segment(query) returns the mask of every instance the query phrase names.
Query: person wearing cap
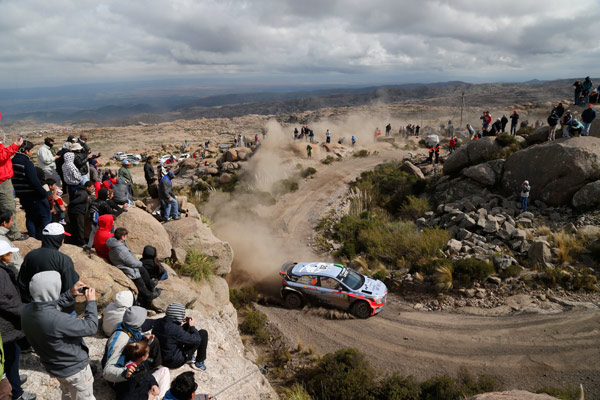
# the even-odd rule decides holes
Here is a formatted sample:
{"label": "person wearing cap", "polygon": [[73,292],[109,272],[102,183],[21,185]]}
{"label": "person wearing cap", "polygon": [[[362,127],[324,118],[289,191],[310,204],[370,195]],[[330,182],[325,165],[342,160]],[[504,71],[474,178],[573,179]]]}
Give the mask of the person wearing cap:
{"label": "person wearing cap", "polygon": [[71,200],[74,194],[82,180],[82,176],[81,173],[77,167],[74,162],[75,158],[75,154],[71,152],[68,152],[63,155],[64,161],[62,166],[63,178],[64,181],[67,186],[68,195]]}
{"label": "person wearing cap", "polygon": [[163,212],[163,220],[166,221],[173,219],[177,220],[181,218],[179,214],[178,205],[176,198],[172,191],[172,183],[171,179],[175,176],[173,171],[169,171],[166,175],[161,178],[159,185],[159,197],[161,205]]}
{"label": "person wearing cap", "polygon": [[591,125],[591,124],[596,117],[596,112],[594,109],[592,104],[589,104],[587,108],[582,112],[581,117],[583,125],[583,130],[582,128],[581,136],[589,136],[589,132]]}
{"label": "person wearing cap", "polygon": [[[9,238],[8,235],[12,226],[14,223],[14,217],[12,213],[9,209],[0,209],[0,241],[6,242],[11,248],[15,247]],[[8,265],[17,275],[20,269],[23,262],[23,258],[18,251],[13,253],[12,260]]]}
{"label": "person wearing cap", "polygon": [[[32,302],[24,306],[21,315],[21,325],[28,341],[39,356],[40,361],[50,375],[58,379],[63,397],[70,394],[71,399],[82,400],[94,400],[93,385],[94,379],[89,363],[89,350],[84,341],[83,337],[94,335],[98,328],[98,318],[95,289],[86,287],[83,282],[78,282],[71,288],[62,294],[62,278],[60,272],[48,270],[34,274],[29,283],[29,291],[31,295]],[[61,312],[58,307],[63,303],[74,303],[75,297],[82,294],[86,297],[84,318],[78,318],[74,315]]]}
{"label": "person wearing cap", "polygon": [[[11,179],[14,175],[13,166],[11,158],[19,149],[23,141],[23,140],[20,136],[13,144],[6,146],[2,143],[0,143],[0,208],[10,210],[16,220],[16,207],[13,184]],[[21,234],[16,223],[11,226],[8,236],[11,240],[17,240],[21,238]]]}
{"label": "person wearing cap", "polygon": [[139,303],[148,308],[152,308],[152,300],[160,295],[160,289],[156,289],[156,285],[151,279],[143,265],[133,254],[126,244],[128,232],[126,228],[117,228],[114,233],[114,236],[107,239],[106,244],[109,250],[108,255],[111,263],[121,270],[134,282],[139,293]]}
{"label": "person wearing cap", "polygon": [[150,329],[152,320],[147,320],[147,309],[137,306],[131,306],[124,311],[122,322],[117,323],[114,331],[110,336],[105,347],[105,351],[102,361],[102,375],[105,380],[112,383],[124,382],[127,378],[125,377],[127,370],[125,366],[125,356],[123,351],[128,343],[146,340],[150,346],[150,355],[148,360],[151,366],[155,368],[162,364],[160,340],[153,335],[144,335],[144,332]]}
{"label": "person wearing cap", "polygon": [[521,188],[521,195],[520,193],[521,199],[521,207],[523,212],[527,211],[527,207],[528,199],[530,192],[531,188],[527,179],[522,183]]}
{"label": "person wearing cap", "polygon": [[89,170],[88,159],[87,154],[83,148],[80,143],[77,142],[72,145],[71,149],[75,156],[74,163],[80,172],[82,176],[81,184],[83,184],[89,180]]}
{"label": "person wearing cap", "polygon": [[14,171],[13,184],[16,196],[20,199],[20,203],[25,211],[26,217],[26,225],[29,236],[33,237],[37,239],[41,239],[41,231],[52,219],[50,208],[47,197],[47,192],[40,181],[35,167],[30,158],[33,154],[34,144],[27,140],[22,143],[18,153],[13,157],[13,167]]}
{"label": "person wearing cap", "polygon": [[186,317],[185,307],[179,303],[170,303],[166,310],[165,316],[157,321],[154,326],[152,332],[159,340],[161,344],[162,364],[170,368],[178,368],[187,363],[192,368],[198,370],[206,370],[205,362],[208,339],[208,335],[207,331],[203,329],[199,330],[195,327],[195,320],[191,317]]}
{"label": "person wearing cap", "polygon": [[[41,248],[35,249],[29,252],[25,257],[18,276],[17,281],[23,302],[29,303],[33,300],[29,290],[30,283],[33,276],[40,272],[47,271],[55,271],[59,273],[61,280],[61,293],[67,293],[79,280],[79,274],[75,271],[72,259],[67,255],[59,251],[64,241],[64,236],[71,236],[64,231],[63,225],[56,223],[49,223],[42,232]],[[63,304],[64,308],[73,304]]]}
{"label": "person wearing cap", "polygon": [[513,110],[515,111],[510,115],[511,123],[510,134],[514,136],[516,135],[519,118],[519,115],[517,110]]}
{"label": "person wearing cap", "polygon": [[19,249],[11,246],[6,242],[0,240],[0,331],[2,338],[4,349],[6,375],[12,387],[12,398],[15,399],[32,400],[36,398],[35,394],[29,393],[25,393],[21,387],[21,379],[19,375],[19,362],[21,350],[17,341],[25,336],[21,329],[21,314],[23,306],[19,292],[16,286],[16,275],[10,266],[12,254],[18,253]]}

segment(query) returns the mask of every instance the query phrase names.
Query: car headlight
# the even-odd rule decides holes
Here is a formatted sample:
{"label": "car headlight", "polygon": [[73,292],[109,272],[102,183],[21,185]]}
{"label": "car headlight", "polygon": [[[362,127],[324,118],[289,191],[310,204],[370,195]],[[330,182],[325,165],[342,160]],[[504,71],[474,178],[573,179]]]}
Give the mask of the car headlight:
{"label": "car headlight", "polygon": [[378,297],[374,299],[374,302],[377,304],[383,304],[384,300],[384,298],[380,297]]}

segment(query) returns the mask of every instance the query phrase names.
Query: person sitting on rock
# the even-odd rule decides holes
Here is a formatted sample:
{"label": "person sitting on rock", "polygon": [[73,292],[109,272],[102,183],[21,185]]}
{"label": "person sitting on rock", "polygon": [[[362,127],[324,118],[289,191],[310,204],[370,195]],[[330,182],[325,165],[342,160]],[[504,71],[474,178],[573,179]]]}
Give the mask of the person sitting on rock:
{"label": "person sitting on rock", "polygon": [[181,218],[179,214],[178,205],[176,198],[172,191],[172,184],[171,180],[175,176],[173,171],[169,171],[166,175],[161,178],[159,186],[159,196],[163,213],[163,220],[167,221],[171,219],[177,220]]}
{"label": "person sitting on rock", "polygon": [[[10,234],[10,230],[14,223],[14,217],[12,211],[9,209],[0,209],[0,242],[5,242],[12,248],[16,247],[12,243],[8,236]],[[12,254],[12,260],[7,264],[16,275],[19,271],[23,262],[23,259],[19,251]]]}
{"label": "person sitting on rock", "polygon": [[132,306],[127,309],[123,315],[123,320],[118,324],[106,343],[105,350],[101,363],[103,369],[102,375],[105,380],[113,384],[123,382],[127,379],[125,375],[127,371],[124,350],[127,344],[132,342],[147,341],[150,347],[148,362],[152,368],[157,368],[162,362],[160,346],[160,341],[153,335],[144,335],[144,333],[152,328],[152,324],[157,321],[147,319],[147,310],[142,307],[136,306]]}
{"label": "person sitting on rock", "polygon": [[89,213],[88,212],[91,222],[91,230],[86,247],[90,249],[94,247],[95,234],[99,228],[99,218],[105,215],[113,215],[113,220],[115,219],[124,212],[127,212],[127,207],[122,208],[113,203],[114,207],[109,204],[108,199],[108,189],[102,188],[98,191],[98,196],[96,200],[94,200],[90,206]]}
{"label": "person sitting on rock", "polygon": [[155,286],[143,265],[133,254],[126,244],[128,232],[126,228],[117,228],[114,233],[113,237],[107,239],[106,244],[109,250],[108,254],[111,263],[121,270],[134,282],[139,293],[139,299],[140,304],[147,308],[154,308],[152,305],[152,300],[160,295],[160,289],[156,289]]}
{"label": "person sitting on rock", "polygon": [[111,232],[113,227],[114,221],[114,217],[109,214],[98,217],[98,229],[94,236],[94,248],[98,256],[109,262],[110,262],[109,255],[109,249],[105,242],[109,239],[115,235]]}
{"label": "person sitting on rock", "polygon": [[580,135],[584,127],[582,123],[575,118],[573,118],[570,124],[569,131],[570,136]]}
{"label": "person sitting on rock", "polygon": [[195,381],[195,376],[192,371],[188,371],[182,373],[175,378],[171,384],[170,389],[167,391],[163,400],[208,400],[213,399],[213,395],[195,394],[198,387],[198,385]]}
{"label": "person sitting on rock", "polygon": [[[86,288],[84,282],[77,282],[69,291],[62,293],[61,275],[56,271],[44,271],[34,275],[31,280],[29,286],[31,293],[32,302],[24,306],[21,316],[22,329],[46,370],[51,376],[57,378],[60,384],[63,398],[70,394],[71,399],[94,399],[93,392],[93,385],[94,379],[89,361],[89,350],[84,342],[83,337],[94,335],[98,328],[98,319],[95,288]],[[61,302],[74,303],[76,296],[81,294],[81,289],[86,299],[84,319],[78,318],[74,315],[61,312],[58,308]]]}
{"label": "person sitting on rock", "polygon": [[206,367],[204,362],[206,358],[206,352],[208,341],[208,333],[205,329],[197,330],[195,326],[195,320],[191,317],[186,317],[185,307],[179,303],[170,303],[166,310],[165,316],[157,321],[152,331],[160,341],[161,345],[162,364],[170,368],[178,368],[187,363],[194,369],[204,371]]}
{"label": "person sitting on rock", "polygon": [[158,368],[155,372],[151,373],[151,366],[148,361],[150,353],[150,346],[146,340],[141,340],[127,343],[124,350],[126,367],[125,377],[125,381],[116,383],[115,388],[117,400],[143,400],[159,398],[163,398],[170,386],[170,376],[169,369],[165,367]]}
{"label": "person sitting on rock", "polygon": [[[64,227],[58,223],[50,223],[42,230],[41,248],[35,249],[29,252],[25,257],[18,276],[17,280],[22,299],[24,303],[30,303],[32,299],[29,289],[32,277],[40,272],[47,271],[55,271],[60,274],[61,282],[61,294],[67,293],[79,280],[79,274],[75,271],[72,259],[67,255],[59,251],[60,248],[64,242],[64,236],[71,236],[64,231]],[[62,307],[74,306],[74,301],[70,304],[61,303]]]}
{"label": "person sitting on rock", "polygon": [[134,295],[130,290],[126,290],[117,293],[114,298],[114,301],[107,306],[103,311],[102,316],[102,330],[109,338],[116,329],[118,324],[123,322],[123,317],[128,308],[132,307],[134,303]]}
{"label": "person sitting on rock", "polygon": [[157,255],[157,251],[155,247],[150,245],[144,246],[142,257],[140,260],[147,271],[151,279],[155,281],[159,281],[164,280],[168,278],[168,274],[162,264],[158,259]]}

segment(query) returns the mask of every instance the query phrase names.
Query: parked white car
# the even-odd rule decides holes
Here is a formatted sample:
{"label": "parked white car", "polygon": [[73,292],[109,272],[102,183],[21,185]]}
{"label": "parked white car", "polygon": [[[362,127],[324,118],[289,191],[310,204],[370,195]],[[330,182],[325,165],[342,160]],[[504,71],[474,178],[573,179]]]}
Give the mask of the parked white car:
{"label": "parked white car", "polygon": [[123,152],[118,152],[113,154],[115,155],[113,156],[115,160],[122,161],[126,159],[127,157],[127,155]]}

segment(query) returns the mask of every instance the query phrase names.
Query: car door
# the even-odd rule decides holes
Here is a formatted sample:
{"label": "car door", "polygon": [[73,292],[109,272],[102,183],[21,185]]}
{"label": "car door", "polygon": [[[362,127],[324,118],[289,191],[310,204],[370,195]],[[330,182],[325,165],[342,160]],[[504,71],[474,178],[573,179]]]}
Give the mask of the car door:
{"label": "car door", "polygon": [[319,297],[320,301],[326,304],[340,308],[347,308],[347,302],[344,298],[344,294],[342,290],[343,287],[341,283],[334,278],[323,276],[319,276]]}
{"label": "car door", "polygon": [[309,301],[313,301],[317,300],[318,294],[318,276],[305,275],[299,277],[293,285],[289,285],[300,291]]}

